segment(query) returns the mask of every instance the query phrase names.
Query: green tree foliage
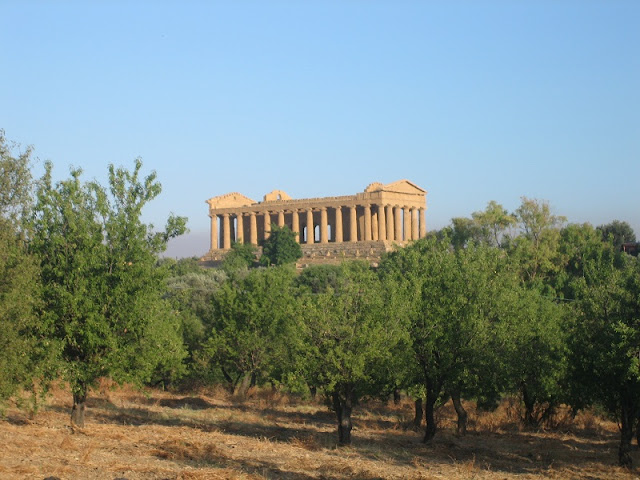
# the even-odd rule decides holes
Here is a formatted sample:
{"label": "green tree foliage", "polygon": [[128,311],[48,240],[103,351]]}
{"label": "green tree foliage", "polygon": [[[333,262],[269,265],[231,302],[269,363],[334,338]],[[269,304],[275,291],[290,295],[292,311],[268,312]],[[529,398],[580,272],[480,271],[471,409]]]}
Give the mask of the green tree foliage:
{"label": "green tree foliage", "polygon": [[616,249],[620,249],[624,243],[636,243],[636,236],[631,226],[625,221],[614,220],[607,224],[598,226],[597,229],[600,233],[603,241],[612,241]]}
{"label": "green tree foliage", "polygon": [[37,261],[27,251],[28,232],[25,218],[31,207],[32,179],[30,169],[31,150],[27,149],[15,157],[12,152],[12,146],[7,143],[4,137],[4,132],[0,130],[0,332],[0,405],[22,387],[33,387],[32,381],[39,378],[49,369],[53,367],[50,356],[54,350],[52,343],[46,337],[46,326],[38,321],[36,314],[40,296]]}
{"label": "green tree foliage", "polygon": [[233,275],[240,271],[245,271],[256,264],[256,247],[250,243],[246,243],[233,242],[231,246],[231,250],[226,254],[222,264],[223,270],[229,274]]}
{"label": "green tree foliage", "polygon": [[504,256],[499,250],[483,245],[470,245],[463,249],[451,249],[448,239],[441,240],[431,237],[414,243],[389,255],[381,264],[380,268],[384,276],[390,276],[396,279],[404,296],[402,315],[406,316],[417,366],[426,391],[425,413],[427,424],[424,441],[431,441],[437,430],[434,413],[435,405],[451,396],[459,417],[459,433],[465,433],[466,415],[459,398],[495,396],[501,385],[505,385],[506,372],[500,369],[499,352],[500,340],[496,341],[503,315],[512,313],[500,311],[499,296],[508,289],[504,287],[513,276],[507,271]]}
{"label": "green tree foliage", "polygon": [[502,331],[496,337],[503,341],[501,355],[508,373],[509,383],[508,390],[520,395],[522,402],[522,421],[526,426],[536,428],[551,417],[560,403],[565,400],[567,359],[567,313],[565,305],[559,304],[552,298],[542,295],[538,290],[514,285],[510,291],[503,292],[503,298],[509,313],[503,318]]}
{"label": "green tree foliage", "polygon": [[574,277],[571,286],[577,300],[574,304],[578,316],[570,333],[570,374],[572,398],[572,405],[577,409],[593,404],[601,405],[619,420],[621,435],[619,450],[619,463],[631,467],[631,441],[636,420],[640,414],[640,266],[638,259],[615,250],[612,243],[604,242],[599,249],[592,248],[583,260],[581,274]]}
{"label": "green tree foliage", "polygon": [[74,402],[71,422],[83,427],[85,406],[88,390],[99,377],[107,376],[119,381],[151,381],[159,371],[164,375],[179,372],[185,351],[178,333],[179,323],[169,304],[162,297],[166,290],[164,282],[165,270],[156,267],[157,255],[164,250],[169,239],[184,232],[186,219],[171,216],[164,231],[157,232],[140,220],[143,207],[161,192],[155,172],[140,180],[141,161],[137,160],[133,172],[109,166],[109,190],[94,182],[82,183],[80,170],[73,170],[69,179],[52,184],[52,164],[46,164],[46,172],[39,185],[33,221],[32,251],[39,259],[44,302],[42,321],[52,327],[53,337],[62,344],[61,357],[64,363],[63,373],[71,386]]}
{"label": "green tree foliage", "polygon": [[264,242],[262,255],[260,259],[260,263],[265,266],[274,265],[284,265],[293,263],[302,257],[302,251],[300,245],[296,239],[297,234],[291,231],[287,226],[279,227],[273,223],[271,227],[271,232],[269,236]]}
{"label": "green tree foliage", "polygon": [[494,201],[490,201],[484,211],[480,211],[472,213],[473,222],[477,227],[481,236],[482,241],[490,245],[498,247],[501,246],[504,234],[507,230],[515,225],[517,221],[515,215],[511,214],[501,205]]}
{"label": "green tree foliage", "polygon": [[187,365],[189,380],[213,381],[214,375],[209,367],[210,363],[207,359],[204,348],[208,333],[212,327],[214,316],[214,308],[213,299],[216,292],[227,279],[226,273],[220,269],[206,268],[199,265],[197,259],[182,259],[177,261],[171,260],[163,262],[164,266],[169,269],[170,276],[167,281],[167,297],[180,319],[182,337],[188,352]]}
{"label": "green tree foliage", "polygon": [[402,339],[404,330],[400,318],[385,310],[385,294],[378,278],[366,263],[346,262],[340,266],[339,277],[334,287],[329,285],[313,294],[309,289],[302,299],[301,313],[304,344],[304,368],[310,384],[321,388],[328,404],[336,414],[338,422],[338,438],[340,446],[351,444],[352,421],[351,416],[353,408],[362,397],[381,394],[387,381],[384,377],[394,346]]}
{"label": "green tree foliage", "polygon": [[303,286],[310,289],[314,293],[326,292],[330,288],[334,290],[339,286],[343,270],[340,265],[332,265],[328,264],[324,265],[320,264],[318,265],[314,265],[304,269],[297,278],[296,282],[298,286]]}
{"label": "green tree foliage", "polygon": [[455,248],[463,248],[470,243],[482,243],[497,247],[501,246],[508,237],[507,233],[511,227],[515,226],[517,220],[515,215],[511,214],[501,205],[494,201],[490,201],[484,211],[477,211],[473,213],[471,218],[460,217],[452,218],[450,226],[444,228],[441,235],[437,236],[441,241],[446,237]]}
{"label": "green tree foliage", "polygon": [[282,266],[273,268],[252,270],[243,278],[226,281],[213,295],[214,314],[206,345],[209,357],[220,370],[229,388],[239,394],[244,395],[249,387],[265,380],[281,379],[287,365],[291,364],[291,351],[285,342],[295,338],[296,332],[293,323],[297,318],[296,309],[292,286],[295,273],[289,266]]}
{"label": "green tree foliage", "polygon": [[516,211],[517,220],[522,233],[509,244],[510,255],[519,263],[521,276],[526,285],[552,295],[556,294],[551,288],[552,278],[557,275],[561,268],[557,254],[560,235],[560,228],[565,221],[566,217],[553,215],[548,202],[522,197],[522,203]]}

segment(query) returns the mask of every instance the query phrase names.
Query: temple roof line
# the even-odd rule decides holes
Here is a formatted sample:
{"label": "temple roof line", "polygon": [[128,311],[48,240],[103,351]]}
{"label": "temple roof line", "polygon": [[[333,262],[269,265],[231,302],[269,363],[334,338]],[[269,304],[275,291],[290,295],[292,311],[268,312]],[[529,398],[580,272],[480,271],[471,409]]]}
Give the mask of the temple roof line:
{"label": "temple roof line", "polygon": [[322,203],[339,201],[344,200],[366,200],[370,194],[397,193],[424,196],[427,192],[412,182],[402,179],[385,185],[379,182],[374,182],[368,185],[364,191],[353,195],[311,198],[294,199],[281,190],[275,190],[265,195],[263,202],[257,202],[242,194],[237,192],[233,192],[211,198],[206,201],[209,205],[211,209],[219,209],[238,208],[265,205],[282,205],[312,202],[317,203]]}

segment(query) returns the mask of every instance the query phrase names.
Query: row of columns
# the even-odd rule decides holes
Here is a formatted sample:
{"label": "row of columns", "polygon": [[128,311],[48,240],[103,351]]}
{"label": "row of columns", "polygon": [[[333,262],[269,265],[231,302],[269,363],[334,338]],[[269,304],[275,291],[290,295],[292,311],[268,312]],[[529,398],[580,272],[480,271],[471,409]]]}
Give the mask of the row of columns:
{"label": "row of columns", "polygon": [[[323,244],[331,242],[343,243],[347,235],[347,242],[370,241],[395,241],[399,242],[419,239],[426,235],[425,208],[390,205],[363,205],[365,206],[331,207],[320,207],[286,211],[286,215],[291,215],[291,221],[288,225],[297,236],[298,242],[308,244],[319,243]],[[230,249],[232,241],[258,245],[258,236],[264,241],[270,236],[272,215],[277,215],[277,225],[281,227],[285,225],[285,209],[273,212],[262,212],[210,214],[211,220],[211,249]],[[245,220],[248,216],[248,239],[245,235]],[[319,211],[319,223],[314,223],[314,213]],[[315,226],[319,226],[319,239],[315,239]],[[343,216],[343,208],[349,208],[348,216]],[[329,211],[333,212],[331,222],[329,218]],[[259,229],[258,216],[262,224]],[[348,230],[344,229],[346,219]],[[331,227],[331,240],[329,233]],[[303,220],[301,224],[301,213]]]}

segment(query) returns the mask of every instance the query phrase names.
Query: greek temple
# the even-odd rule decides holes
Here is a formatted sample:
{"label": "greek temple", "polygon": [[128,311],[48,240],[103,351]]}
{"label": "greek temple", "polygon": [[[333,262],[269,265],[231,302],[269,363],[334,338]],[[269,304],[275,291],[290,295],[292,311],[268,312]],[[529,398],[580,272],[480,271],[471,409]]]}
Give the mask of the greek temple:
{"label": "greek temple", "polygon": [[318,198],[294,199],[281,190],[275,190],[265,195],[260,203],[236,192],[214,197],[207,200],[211,222],[210,251],[202,257],[202,261],[218,261],[231,248],[232,242],[250,243],[258,247],[269,236],[272,224],[289,227],[295,234],[303,252],[302,263],[312,261],[339,260],[343,258],[354,258],[375,259],[395,245],[402,245],[426,236],[426,191],[406,179],[387,184],[372,183],[362,192],[354,195]]}

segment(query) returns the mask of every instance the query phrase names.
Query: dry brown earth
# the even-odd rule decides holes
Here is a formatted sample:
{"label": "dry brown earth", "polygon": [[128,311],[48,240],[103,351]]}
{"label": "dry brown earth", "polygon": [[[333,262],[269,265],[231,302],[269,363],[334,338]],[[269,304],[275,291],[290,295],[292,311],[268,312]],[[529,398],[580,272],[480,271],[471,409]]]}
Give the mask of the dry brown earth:
{"label": "dry brown earth", "polygon": [[[34,418],[15,408],[10,408],[0,423],[0,479],[43,479],[51,475],[62,479],[293,479],[542,479],[634,479],[639,477],[639,470],[629,471],[616,467],[617,425],[586,413],[551,432],[520,431],[508,404],[491,414],[471,415],[471,431],[465,438],[453,435],[453,414],[447,407],[439,412],[442,430],[431,445],[421,444],[421,433],[406,428],[412,415],[412,404],[407,401],[397,406],[371,403],[356,409],[353,447],[337,448],[334,418],[323,405],[299,401],[278,393],[257,392],[248,400],[238,401],[220,392],[203,392],[186,396],[157,391],[141,392],[126,388],[92,393],[87,414],[87,427],[81,431],[69,428],[70,395],[61,389],[55,390],[44,408]],[[640,464],[640,455],[634,450],[634,464]]]}

